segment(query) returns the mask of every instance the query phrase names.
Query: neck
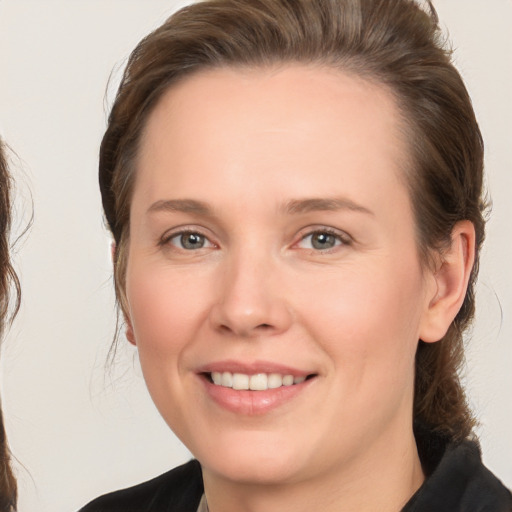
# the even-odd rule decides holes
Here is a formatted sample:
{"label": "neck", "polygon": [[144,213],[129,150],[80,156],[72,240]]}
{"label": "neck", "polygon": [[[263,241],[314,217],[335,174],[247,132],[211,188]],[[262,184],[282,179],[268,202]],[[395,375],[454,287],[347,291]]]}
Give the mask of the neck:
{"label": "neck", "polygon": [[326,472],[311,478],[276,484],[257,484],[232,481],[203,468],[203,476],[209,512],[304,512],[312,510],[320,510],[327,512],[399,512],[422,483],[424,478],[413,434],[411,428],[408,436],[388,436],[366,449],[364,454],[352,462],[343,464],[342,467],[332,467]]}

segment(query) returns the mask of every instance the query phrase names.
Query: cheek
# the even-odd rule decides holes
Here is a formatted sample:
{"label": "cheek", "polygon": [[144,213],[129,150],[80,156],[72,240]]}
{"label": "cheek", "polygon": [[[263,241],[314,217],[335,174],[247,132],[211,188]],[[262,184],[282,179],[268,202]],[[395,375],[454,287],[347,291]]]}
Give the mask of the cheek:
{"label": "cheek", "polygon": [[204,280],[193,278],[193,274],[148,266],[139,266],[135,263],[127,268],[127,297],[131,322],[142,365],[147,358],[158,366],[165,364],[170,356],[178,357],[193,340],[196,332],[206,315],[202,302],[207,295]]}
{"label": "cheek", "polygon": [[374,380],[380,373],[384,379],[401,372],[405,377],[410,378],[418,339],[419,326],[423,307],[423,284],[421,270],[415,260],[405,266],[402,262],[379,259],[378,264],[346,268],[340,271],[304,283],[304,289],[296,294],[303,297],[300,306],[303,322],[316,339],[322,341],[324,350],[329,353],[334,364],[343,369],[343,376],[349,367],[353,382],[361,382],[371,368]]}
{"label": "cheek", "polygon": [[147,388],[163,418],[180,438],[186,439],[188,435],[187,424],[195,422],[188,417],[193,413],[190,408],[190,396],[187,390],[190,383],[190,368],[191,354],[197,353],[198,332],[206,316],[204,302],[208,294],[205,290],[204,279],[197,281],[191,273],[181,272],[160,266],[144,265],[139,266],[135,263],[127,268],[126,289],[131,321],[140,362]]}

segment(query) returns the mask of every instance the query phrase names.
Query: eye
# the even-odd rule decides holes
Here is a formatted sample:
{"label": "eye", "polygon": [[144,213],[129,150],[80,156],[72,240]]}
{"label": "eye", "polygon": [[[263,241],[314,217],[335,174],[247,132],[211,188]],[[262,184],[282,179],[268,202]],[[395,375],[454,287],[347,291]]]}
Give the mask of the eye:
{"label": "eye", "polygon": [[178,248],[183,250],[190,251],[201,249],[214,246],[204,235],[197,232],[181,232],[169,237],[165,243],[170,244]]}
{"label": "eye", "polygon": [[305,249],[313,249],[317,251],[322,251],[329,250],[341,245],[345,245],[349,243],[347,239],[338,233],[327,230],[318,230],[304,236],[299,242],[298,246]]}

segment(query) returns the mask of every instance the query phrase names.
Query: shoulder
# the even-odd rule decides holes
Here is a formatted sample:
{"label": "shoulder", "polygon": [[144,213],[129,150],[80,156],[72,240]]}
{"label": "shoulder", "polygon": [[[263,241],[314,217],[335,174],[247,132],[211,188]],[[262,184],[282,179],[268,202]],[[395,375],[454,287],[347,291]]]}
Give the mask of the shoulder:
{"label": "shoulder", "polygon": [[82,508],[79,512],[196,512],[203,492],[203,486],[201,469],[198,461],[193,460],[187,463],[144,483],[138,485],[101,496]]}
{"label": "shoulder", "polygon": [[[445,475],[454,486],[459,485],[464,487],[464,491],[461,496],[461,510],[476,510],[484,512],[512,512],[512,494],[492,472],[482,463],[479,445],[475,442],[467,441],[456,446],[449,447],[447,451]],[[478,504],[479,508],[474,507]]]}
{"label": "shoulder", "polygon": [[483,465],[478,443],[473,441],[466,441],[458,444],[448,444],[438,464],[423,485],[403,510],[409,512],[419,512],[435,510],[439,512],[452,512],[456,511],[475,512],[512,512],[512,493]]}

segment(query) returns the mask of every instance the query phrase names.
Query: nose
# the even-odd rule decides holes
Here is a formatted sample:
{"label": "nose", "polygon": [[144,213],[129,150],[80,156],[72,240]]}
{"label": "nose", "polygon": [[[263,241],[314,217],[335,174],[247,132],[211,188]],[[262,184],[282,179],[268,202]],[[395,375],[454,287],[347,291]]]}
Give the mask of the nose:
{"label": "nose", "polygon": [[292,322],[292,313],[286,297],[285,281],[277,263],[272,261],[271,257],[260,256],[249,252],[235,255],[224,262],[219,281],[219,291],[216,302],[211,309],[210,318],[215,330],[245,338],[276,335],[285,332],[290,326]]}

